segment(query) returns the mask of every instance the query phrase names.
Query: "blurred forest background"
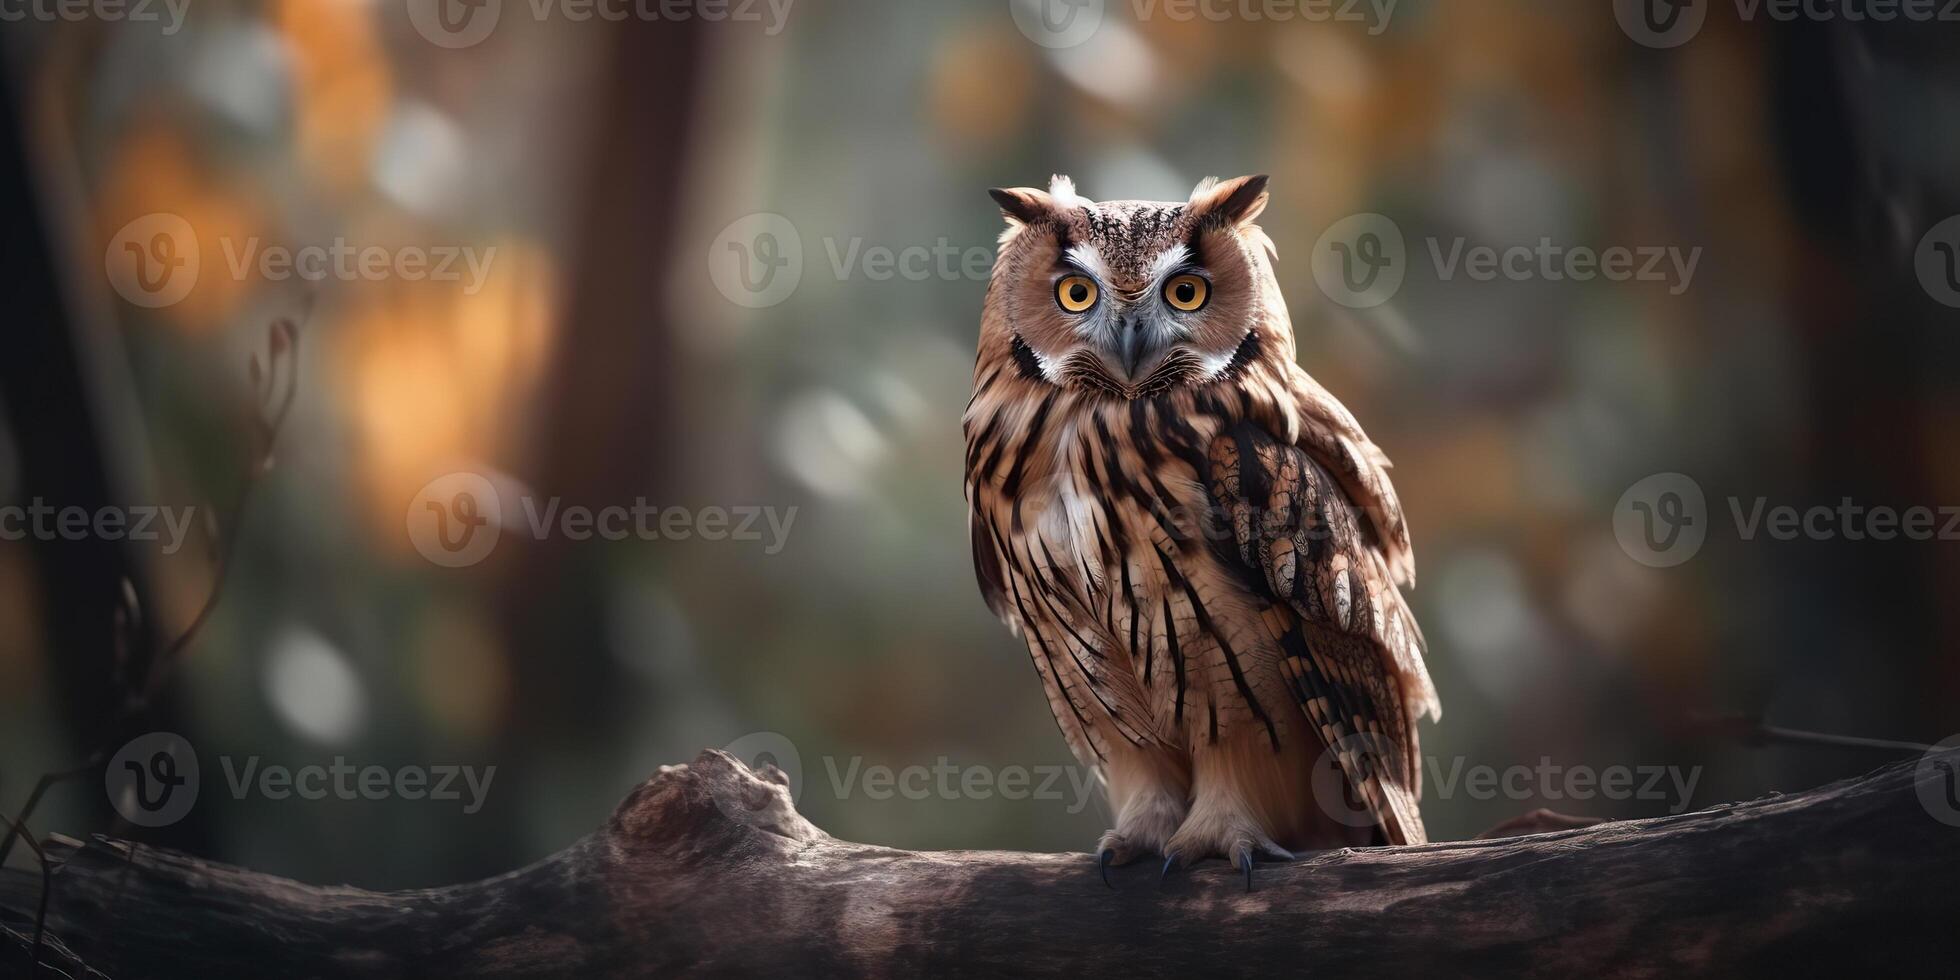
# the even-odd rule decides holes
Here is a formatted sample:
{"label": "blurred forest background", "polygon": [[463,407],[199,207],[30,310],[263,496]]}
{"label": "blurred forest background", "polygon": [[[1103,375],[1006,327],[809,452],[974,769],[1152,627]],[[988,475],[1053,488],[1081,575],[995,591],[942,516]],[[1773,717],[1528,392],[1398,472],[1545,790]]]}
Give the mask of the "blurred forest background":
{"label": "blurred forest background", "polygon": [[[1704,766],[1692,806],[1807,787],[1887,760],[1841,749],[1745,746],[1693,726],[1698,712],[1752,712],[1797,728],[1934,742],[1960,729],[1960,541],[1743,541],[1725,503],[1960,505],[1960,316],[1920,289],[1912,254],[1929,226],[1960,209],[1960,88],[1952,25],[1743,21],[1718,2],[1691,43],[1663,50],[1631,40],[1608,3],[1402,1],[1387,24],[1152,17],[1111,1],[1093,38],[1067,47],[1035,43],[1004,0],[932,3],[796,1],[780,21],[577,21],[509,1],[490,35],[464,48],[433,44],[404,4],[363,0],[195,0],[179,31],[112,21],[10,23],[4,38],[10,213],[0,504],[160,504],[225,512],[250,453],[251,355],[277,317],[301,321],[297,405],[242,525],[226,595],[149,714],[114,732],[115,608],[126,577],[146,609],[139,646],[154,650],[188,626],[209,588],[219,546],[202,521],[175,555],[139,542],[0,541],[0,812],[14,813],[37,775],[144,731],[178,732],[198,749],[205,785],[189,818],[152,831],[117,823],[97,774],[54,791],[35,831],[116,832],[311,881],[394,887],[440,884],[511,869],[570,843],[656,767],[765,731],[795,746],[804,812],[837,837],[901,846],[1086,850],[1108,815],[1070,799],[908,798],[832,788],[853,766],[1029,767],[1070,763],[1024,649],[983,608],[968,557],[959,436],[985,274],[879,275],[833,264],[855,248],[991,250],[1001,221],[984,190],[1070,173],[1088,197],[1182,199],[1204,175],[1273,174],[1269,230],[1307,365],[1391,455],[1415,536],[1420,585],[1412,594],[1446,712],[1422,739],[1441,765]],[[745,541],[502,539],[488,561],[452,570],[422,559],[403,524],[424,484],[459,469],[564,504],[798,508],[779,553]],[[1357,311],[1324,300],[1308,261],[1322,230],[1359,211],[1392,216],[1416,255],[1427,240],[1702,249],[1692,284],[1445,279],[1420,260],[1390,303]],[[355,764],[497,766],[482,810],[431,801],[232,798],[217,760],[324,766],[339,756]],[[385,276],[314,281],[228,273],[226,248],[262,244],[495,247],[482,288]],[[1685,565],[1651,569],[1616,544],[1612,512],[1630,484],[1668,470],[1690,474],[1709,496],[1708,543]],[[202,243],[203,271],[183,301],[152,309],[124,301],[105,275],[105,252],[128,222],[159,211],[186,218]],[[788,219],[804,259],[796,289],[771,306],[731,302],[709,267],[757,212]],[[1619,817],[1664,813],[1668,803],[1438,798],[1434,781],[1424,808],[1434,837],[1464,837],[1537,805]]]}

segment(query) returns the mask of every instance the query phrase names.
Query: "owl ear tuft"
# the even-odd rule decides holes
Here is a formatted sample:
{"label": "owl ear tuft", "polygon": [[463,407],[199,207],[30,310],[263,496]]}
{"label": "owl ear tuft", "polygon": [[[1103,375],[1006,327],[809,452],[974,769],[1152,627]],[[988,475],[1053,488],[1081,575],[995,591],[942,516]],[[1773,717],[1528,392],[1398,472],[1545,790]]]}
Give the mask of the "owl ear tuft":
{"label": "owl ear tuft", "polygon": [[1027,187],[989,189],[989,193],[1007,219],[1018,224],[1027,225],[1038,223],[1053,215],[1052,201],[1048,194],[1038,189]]}
{"label": "owl ear tuft", "polygon": [[1241,176],[1223,182],[1209,177],[1196,187],[1187,206],[1190,214],[1196,219],[1235,227],[1253,222],[1264,210],[1270,198],[1266,190],[1269,178],[1266,174]]}

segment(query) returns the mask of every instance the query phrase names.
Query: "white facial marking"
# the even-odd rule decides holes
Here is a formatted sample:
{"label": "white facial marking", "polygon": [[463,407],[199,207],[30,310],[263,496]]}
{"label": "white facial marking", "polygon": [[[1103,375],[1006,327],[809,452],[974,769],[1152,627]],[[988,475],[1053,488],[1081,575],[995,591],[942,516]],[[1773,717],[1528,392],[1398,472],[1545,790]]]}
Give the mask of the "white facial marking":
{"label": "white facial marking", "polygon": [[1077,243],[1070,246],[1066,253],[1067,258],[1086,271],[1098,282],[1099,288],[1106,289],[1109,278],[1108,269],[1101,256],[1092,245],[1085,243]]}
{"label": "white facial marking", "polygon": [[1237,352],[1236,346],[1232,351],[1216,354],[1207,354],[1200,357],[1200,365],[1201,376],[1207,380],[1216,379],[1230,364]]}
{"label": "white facial marking", "polygon": [[1044,379],[1052,384],[1059,385],[1063,382],[1060,373],[1051,359],[1039,351],[1029,347],[1031,352]]}
{"label": "white facial marking", "polygon": [[1148,275],[1153,290],[1161,287],[1164,280],[1171,272],[1186,264],[1190,254],[1188,247],[1184,244],[1178,243],[1155,257],[1151,263]]}

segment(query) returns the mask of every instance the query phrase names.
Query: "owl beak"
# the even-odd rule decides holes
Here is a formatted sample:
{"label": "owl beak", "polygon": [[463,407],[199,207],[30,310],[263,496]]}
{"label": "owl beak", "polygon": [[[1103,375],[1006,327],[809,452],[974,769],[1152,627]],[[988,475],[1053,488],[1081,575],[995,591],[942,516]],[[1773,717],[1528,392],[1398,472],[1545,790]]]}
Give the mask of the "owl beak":
{"label": "owl beak", "polygon": [[1165,346],[1143,319],[1134,315],[1123,315],[1119,321],[1119,330],[1114,357],[1126,380],[1132,383],[1140,381],[1161,361]]}

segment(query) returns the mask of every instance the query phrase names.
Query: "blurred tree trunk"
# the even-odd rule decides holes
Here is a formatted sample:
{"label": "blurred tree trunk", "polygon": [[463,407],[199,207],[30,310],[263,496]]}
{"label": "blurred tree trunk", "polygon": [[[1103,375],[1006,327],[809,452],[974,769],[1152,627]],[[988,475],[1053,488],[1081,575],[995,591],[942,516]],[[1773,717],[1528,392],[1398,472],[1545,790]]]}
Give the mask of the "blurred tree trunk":
{"label": "blurred tree trunk", "polygon": [[[525,476],[540,498],[560,497],[566,506],[625,506],[642,495],[659,504],[674,458],[675,360],[667,282],[675,251],[703,33],[696,19],[651,21],[631,18],[607,32],[613,43],[609,66],[594,94],[604,102],[595,114],[581,187],[586,189],[569,268],[569,294]],[[497,750],[514,794],[543,790],[541,765],[575,755],[618,730],[622,685],[609,608],[619,552],[555,536],[516,542],[502,605],[518,691],[507,742]]]}
{"label": "blurred tree trunk", "polygon": [[[73,281],[56,255],[49,201],[62,199],[44,190],[29,139],[33,117],[22,70],[0,45],[0,210],[9,216],[0,229],[0,304],[8,325],[0,346],[0,397],[18,454],[20,506],[41,503],[58,511],[73,507],[90,513],[131,504],[113,485],[103,402],[90,391],[86,337],[64,302],[63,287]],[[126,676],[140,678],[157,646],[147,619],[119,636],[118,617],[125,581],[141,586],[143,572],[125,544],[88,533],[65,541],[37,537],[17,547],[32,547],[39,574],[47,656],[56,707],[69,733],[73,757],[46,760],[51,768],[75,766],[89,751],[124,740],[131,733],[114,730],[120,693],[114,684],[119,640],[128,640]],[[86,808],[90,822],[106,821],[109,811],[100,789],[64,796],[64,804]],[[38,773],[5,773],[10,809]]]}
{"label": "blurred tree trunk", "polygon": [[[1785,302],[1799,354],[1800,467],[1781,503],[1836,508],[1846,496],[1860,507],[1933,508],[1960,503],[1937,469],[1954,444],[1951,428],[1960,416],[1960,313],[1934,302],[1916,279],[1912,257],[1923,234],[1960,208],[1960,146],[1927,135],[1950,132],[1954,102],[1937,96],[1960,82],[1953,55],[1960,38],[1956,24],[1803,19],[1771,29],[1771,121],[1784,164],[1785,191],[1802,230]],[[1841,716],[1786,718],[1793,723],[1936,739],[1952,731],[1960,691],[1960,607],[1943,600],[1960,578],[1960,553],[1947,541],[1818,540],[1807,535],[1780,548],[1782,674],[1830,678],[1819,689],[1843,692]],[[1810,760],[1804,776],[1819,777],[1827,760]]]}

